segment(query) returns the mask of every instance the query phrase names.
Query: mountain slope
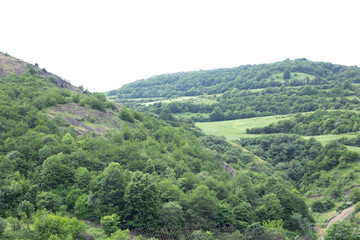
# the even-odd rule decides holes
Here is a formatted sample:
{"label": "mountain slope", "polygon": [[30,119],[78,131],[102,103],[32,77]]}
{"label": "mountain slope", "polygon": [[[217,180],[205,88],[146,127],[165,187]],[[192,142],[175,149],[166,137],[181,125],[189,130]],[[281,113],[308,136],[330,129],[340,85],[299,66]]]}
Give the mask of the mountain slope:
{"label": "mountain slope", "polygon": [[60,77],[54,74],[47,72],[45,68],[41,69],[36,65],[38,64],[33,65],[23,61],[15,58],[6,53],[4,53],[0,52],[0,77],[5,76],[9,74],[14,74],[19,75],[24,73],[30,69],[35,73],[41,76],[48,78],[52,83],[57,85],[61,88],[66,88],[75,91],[79,89],[72,85],[71,84]]}
{"label": "mountain slope", "polygon": [[[307,228],[302,228],[312,219],[302,195],[281,178],[268,176],[271,169],[266,167],[261,171],[255,172],[246,168],[252,160],[252,156],[218,138],[196,137],[202,135],[192,130],[184,123],[177,123],[175,127],[166,122],[114,104],[106,100],[104,95],[61,88],[51,76],[44,75],[35,67],[22,62],[17,62],[25,68],[18,72],[19,67],[7,62],[0,68],[9,70],[0,79],[0,225],[6,227],[0,229],[5,239],[92,239],[90,232],[96,231],[105,238],[104,234],[121,236],[128,235],[128,228],[135,234],[146,228],[146,237],[154,237],[160,232],[175,240],[181,235],[194,238],[212,235],[218,239],[237,238],[253,234],[253,229],[259,229],[262,235],[271,234],[262,230],[264,221],[284,221],[284,228],[278,229],[278,234],[296,235],[295,231],[304,235],[308,234]],[[73,217],[102,223],[102,228],[90,231],[82,224]],[[236,174],[232,176],[222,168],[223,162],[234,167]]]}
{"label": "mountain slope", "polygon": [[[298,59],[268,64],[240,66],[236,68],[171,74],[158,76],[128,84],[119,89],[108,92],[108,98],[116,102],[126,103],[130,106],[147,101],[151,104],[137,105],[137,109],[141,111],[149,111],[159,114],[163,111],[167,111],[180,117],[191,118],[195,121],[216,121],[237,119],[253,117],[314,111],[318,109],[357,109],[359,91],[360,71],[359,67],[351,67],[320,62],[312,62],[305,59]],[[169,102],[166,98],[173,98]]]}

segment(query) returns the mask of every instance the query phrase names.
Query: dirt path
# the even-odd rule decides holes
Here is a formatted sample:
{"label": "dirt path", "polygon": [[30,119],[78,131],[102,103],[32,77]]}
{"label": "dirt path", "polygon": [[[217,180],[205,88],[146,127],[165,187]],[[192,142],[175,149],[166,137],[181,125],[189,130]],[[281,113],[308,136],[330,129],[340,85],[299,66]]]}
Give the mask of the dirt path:
{"label": "dirt path", "polygon": [[324,237],[326,233],[326,231],[330,226],[336,222],[341,221],[345,219],[354,211],[355,207],[355,205],[352,206],[344,210],[339,214],[332,219],[328,224],[325,229],[321,229],[321,228],[317,226],[313,228],[320,234],[319,236],[319,239],[324,240]]}

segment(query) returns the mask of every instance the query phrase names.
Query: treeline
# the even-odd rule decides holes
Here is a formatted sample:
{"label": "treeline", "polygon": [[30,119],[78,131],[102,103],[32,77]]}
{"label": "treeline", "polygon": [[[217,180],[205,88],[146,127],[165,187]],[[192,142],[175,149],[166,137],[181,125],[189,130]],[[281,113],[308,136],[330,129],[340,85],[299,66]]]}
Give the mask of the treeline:
{"label": "treeline", "polygon": [[[115,105],[105,100],[102,94],[91,94],[85,95],[54,87],[48,80],[34,74],[26,73],[20,76],[10,75],[0,79],[0,170],[0,233],[8,239],[75,239],[87,236],[84,224],[74,219],[68,219],[68,215],[101,223],[109,239],[126,239],[127,231],[147,227],[177,229],[183,229],[189,226],[195,227],[193,234],[211,234],[213,227],[230,227],[234,230],[227,236],[251,233],[255,229],[261,229],[262,233],[267,231],[294,236],[308,233],[307,224],[313,220],[304,201],[298,192],[280,178],[270,177],[264,173],[256,173],[242,168],[251,160],[249,156],[225,144],[223,140],[210,137],[201,141],[181,123],[176,128],[160,120],[146,116],[123,107],[119,111]],[[43,112],[46,108],[67,103],[91,107],[101,111],[110,110],[119,117],[121,127],[98,137],[76,131],[71,127],[60,126]],[[234,166],[239,172],[232,178],[221,166],[223,160]]]}
{"label": "treeline", "polygon": [[[163,97],[184,96],[195,96],[205,94],[215,94],[224,93],[233,89],[245,90],[272,87],[280,87],[283,83],[287,86],[318,85],[330,84],[336,82],[343,82],[346,80],[357,83],[360,82],[360,69],[356,67],[351,67],[322,62],[312,62],[305,59],[298,59],[296,60],[286,60],[282,62],[269,64],[249,65],[226,69],[218,69],[206,71],[199,71],[160,75],[148,79],[136,81],[126,85],[119,89],[108,92],[108,95],[112,96],[116,95],[118,99],[135,98]],[[310,75],[302,78],[297,77],[292,79],[293,73],[302,73]],[[286,71],[290,73],[290,78],[284,78],[283,73]]]}
{"label": "treeline", "polygon": [[278,122],[270,124],[269,126],[258,128],[250,128],[245,130],[249,134],[261,134],[284,133],[292,133],[302,135],[310,136],[314,135],[335,134],[341,134],[351,132],[356,132],[360,130],[360,114],[355,112],[333,111],[318,110],[313,113],[309,114],[298,114],[294,115],[291,119],[286,120],[282,120]]}
{"label": "treeline", "polygon": [[[274,176],[280,176],[284,179],[289,181],[300,190],[304,193],[310,191],[320,191],[320,193],[326,193],[332,198],[339,199],[349,186],[346,185],[348,179],[332,177],[329,171],[335,168],[343,169],[348,167],[350,163],[358,162],[360,158],[358,153],[347,150],[345,146],[335,142],[323,146],[313,138],[306,140],[296,135],[279,134],[252,138],[245,138],[236,141],[255,154],[265,159],[273,165],[276,169]],[[356,177],[353,171],[351,178],[352,182]]]}

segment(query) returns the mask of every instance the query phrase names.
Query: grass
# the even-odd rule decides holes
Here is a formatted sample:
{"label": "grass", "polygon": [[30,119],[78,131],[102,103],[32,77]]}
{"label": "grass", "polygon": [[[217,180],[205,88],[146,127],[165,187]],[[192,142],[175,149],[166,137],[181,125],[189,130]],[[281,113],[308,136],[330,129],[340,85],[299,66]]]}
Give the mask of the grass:
{"label": "grass", "polygon": [[326,135],[308,136],[303,136],[303,138],[308,139],[313,137],[314,138],[318,141],[325,145],[331,142],[339,139],[343,137],[345,137],[352,138],[357,136],[354,134],[349,133],[347,134],[337,134],[339,135],[332,134]]}
{"label": "grass", "polygon": [[260,134],[247,134],[246,131],[247,128],[264,127],[272,123],[277,122],[281,120],[287,119],[292,115],[276,115],[274,116],[260,117],[244,119],[232,120],[228,121],[210,122],[200,122],[196,123],[196,126],[203,130],[206,134],[226,137],[229,140],[233,140],[245,137],[252,137],[263,136]]}
{"label": "grass", "polygon": [[[311,80],[315,78],[315,76],[308,74],[297,72],[293,72],[292,71],[290,80],[303,80],[307,77]],[[278,80],[276,81],[284,82],[285,80],[283,78],[283,72],[279,73],[272,74],[269,78],[268,81],[271,81],[271,79]]]}
{"label": "grass", "polygon": [[346,146],[348,150],[353,151],[354,151],[360,154],[360,147],[350,146]]}
{"label": "grass", "polygon": [[[281,120],[288,119],[293,115],[276,115],[274,116],[260,117],[244,119],[232,120],[228,121],[208,122],[197,122],[196,125],[198,127],[205,133],[209,135],[223,136],[230,140],[235,140],[241,138],[250,138],[262,136],[266,134],[247,134],[246,131],[247,128],[262,127],[268,126],[269,124],[277,122]],[[357,135],[353,133],[349,133],[345,134],[337,134],[339,135],[331,134],[327,135],[307,136],[301,136],[306,139],[313,138],[325,145],[331,142],[339,139],[343,137],[353,138]],[[177,114],[176,116],[189,117],[198,115],[196,113],[185,113],[181,114]],[[347,146],[348,150],[353,151],[360,153],[360,147]]]}
{"label": "grass", "polygon": [[209,116],[209,114],[205,113],[175,113],[177,114],[172,114],[175,116],[181,118],[189,118],[198,116],[202,116],[206,118],[210,117]]}
{"label": "grass", "polygon": [[213,96],[215,95],[201,95],[199,96],[187,96],[174,98],[170,99],[154,101],[144,103],[145,105],[149,105],[160,102],[165,103],[177,102],[190,101],[197,104],[212,104],[217,102],[216,99],[217,98]]}
{"label": "grass", "polygon": [[314,218],[316,223],[324,223],[328,221],[330,219],[334,217],[339,214],[336,210],[342,203],[343,202],[339,202],[335,203],[335,205],[336,206],[329,211],[324,213],[320,213],[314,212],[313,215]]}

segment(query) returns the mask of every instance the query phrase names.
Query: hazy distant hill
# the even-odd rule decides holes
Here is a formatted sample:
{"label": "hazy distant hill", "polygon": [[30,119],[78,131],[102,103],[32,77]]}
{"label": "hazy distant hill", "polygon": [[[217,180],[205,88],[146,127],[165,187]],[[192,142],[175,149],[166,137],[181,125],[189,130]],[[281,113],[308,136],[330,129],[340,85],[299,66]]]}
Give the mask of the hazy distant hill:
{"label": "hazy distant hill", "polygon": [[[357,67],[351,67],[322,62],[314,62],[304,59],[299,59],[295,60],[287,60],[280,62],[268,64],[252,65],[246,65],[233,68],[223,69],[217,69],[205,71],[182,72],[173,74],[167,74],[155,76],[148,79],[140,80],[127,84],[117,90],[110,91],[109,95],[118,95],[117,97],[122,99],[127,98],[171,97],[176,96],[191,96],[205,94],[215,94],[224,93],[235,88],[239,90],[256,89],[270,87],[279,87],[282,85],[288,86],[319,85],[331,84],[337,81],[342,82],[348,80],[351,82],[360,83],[360,69]],[[283,73],[288,70],[292,73],[290,79],[284,79]]]}
{"label": "hazy distant hill", "polygon": [[147,103],[138,106],[138,110],[154,112],[158,114],[164,111],[184,117],[189,117],[196,121],[211,121],[228,120],[272,115],[314,111],[318,109],[328,110],[333,109],[357,109],[359,101],[360,68],[321,62],[314,62],[303,59],[287,60],[282,62],[257,65],[247,65],[234,68],[160,75],[144,80],[139,80],[107,93],[109,99],[133,106],[138,103]]}

